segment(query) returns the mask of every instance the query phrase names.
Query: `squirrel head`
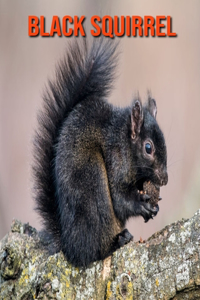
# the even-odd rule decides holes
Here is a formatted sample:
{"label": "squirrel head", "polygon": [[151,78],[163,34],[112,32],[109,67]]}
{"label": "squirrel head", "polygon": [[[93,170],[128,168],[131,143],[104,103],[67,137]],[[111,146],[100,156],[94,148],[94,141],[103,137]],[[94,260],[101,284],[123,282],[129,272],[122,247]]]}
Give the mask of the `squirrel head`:
{"label": "squirrel head", "polygon": [[145,180],[151,180],[154,184],[159,186],[166,185],[168,181],[167,164],[167,153],[165,141],[163,134],[156,120],[157,108],[155,100],[154,101],[149,94],[147,103],[143,106],[139,98],[134,101],[131,110],[131,139],[132,147],[134,155],[133,163],[136,164],[136,181]]}

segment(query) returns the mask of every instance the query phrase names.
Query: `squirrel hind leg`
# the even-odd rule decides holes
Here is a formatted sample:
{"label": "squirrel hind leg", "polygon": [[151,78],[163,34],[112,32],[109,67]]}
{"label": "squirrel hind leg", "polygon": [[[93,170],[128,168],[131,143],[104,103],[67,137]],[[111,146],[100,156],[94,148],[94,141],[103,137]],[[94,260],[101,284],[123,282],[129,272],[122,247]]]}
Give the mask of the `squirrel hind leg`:
{"label": "squirrel hind leg", "polygon": [[110,253],[109,251],[108,256],[110,255],[117,250],[122,247],[126,244],[127,244],[131,241],[133,241],[134,237],[132,235],[128,230],[129,229],[124,229],[123,231],[116,235],[113,242],[111,246]]}
{"label": "squirrel hind leg", "polygon": [[[68,261],[77,267],[86,267],[92,262],[99,260],[104,259],[110,251],[110,247],[117,232],[115,228],[115,217],[112,211],[112,203],[110,197],[109,190],[105,179],[106,173],[103,159],[98,151],[96,152],[98,153],[87,151],[87,163],[80,166],[73,165],[73,172],[68,176],[66,182],[66,177],[60,177],[59,186],[63,193],[58,193],[59,201],[61,236],[61,248]],[[68,163],[65,160],[65,165]],[[72,195],[72,190],[75,193]]]}
{"label": "squirrel hind leg", "polygon": [[129,233],[128,229],[124,229],[122,232],[117,235],[118,242],[119,248],[124,246],[126,244],[133,240],[134,238],[130,232]]}

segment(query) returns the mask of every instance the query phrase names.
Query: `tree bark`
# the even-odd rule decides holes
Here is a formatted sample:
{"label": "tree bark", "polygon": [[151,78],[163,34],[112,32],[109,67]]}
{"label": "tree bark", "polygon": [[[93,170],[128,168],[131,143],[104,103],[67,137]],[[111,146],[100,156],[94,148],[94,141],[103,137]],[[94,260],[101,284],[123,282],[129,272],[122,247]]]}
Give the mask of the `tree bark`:
{"label": "tree bark", "polygon": [[183,219],[166,227],[161,231],[156,233],[145,242],[132,242],[117,251],[110,257],[103,261],[93,263],[90,267],[85,270],[76,268],[70,265],[66,260],[62,252],[49,256],[45,247],[36,230],[27,224],[23,224],[18,221],[13,221],[10,232],[0,241],[0,299],[8,300],[57,299],[93,299],[104,299],[108,300],[121,299],[142,299],[146,300],[163,299],[192,299],[200,299],[200,209],[192,218],[187,220]]}

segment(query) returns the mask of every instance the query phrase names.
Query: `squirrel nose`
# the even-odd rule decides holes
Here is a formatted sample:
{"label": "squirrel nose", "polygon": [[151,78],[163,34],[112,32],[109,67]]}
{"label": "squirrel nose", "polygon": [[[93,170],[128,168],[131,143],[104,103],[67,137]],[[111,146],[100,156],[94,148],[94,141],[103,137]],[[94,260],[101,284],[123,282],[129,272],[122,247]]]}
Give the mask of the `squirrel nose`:
{"label": "squirrel nose", "polygon": [[161,185],[166,185],[168,182],[168,175],[167,171],[164,171],[161,177]]}

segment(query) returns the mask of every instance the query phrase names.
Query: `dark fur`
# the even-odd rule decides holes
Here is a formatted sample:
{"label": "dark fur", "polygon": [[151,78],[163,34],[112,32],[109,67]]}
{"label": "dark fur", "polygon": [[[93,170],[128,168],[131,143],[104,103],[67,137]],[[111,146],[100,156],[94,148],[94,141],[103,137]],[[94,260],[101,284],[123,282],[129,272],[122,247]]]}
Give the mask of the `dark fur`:
{"label": "dark fur", "polygon": [[[91,262],[105,258],[118,248],[131,240],[132,236],[127,230],[123,230],[127,219],[132,216],[142,215],[146,222],[158,212],[158,207],[153,207],[145,201],[144,196],[138,194],[138,185],[141,179],[149,179],[157,185],[167,184],[166,159],[166,148],[163,135],[155,119],[156,111],[156,103],[150,97],[146,106],[142,107],[140,100],[135,100],[132,106],[124,109],[115,108],[105,100],[109,93],[113,80],[116,62],[116,44],[112,41],[99,40],[94,42],[90,50],[88,51],[86,41],[81,44],[75,43],[70,47],[68,53],[57,69],[55,83],[50,82],[44,98],[44,108],[39,117],[39,129],[36,135],[34,152],[35,158],[34,171],[37,209],[43,218],[45,229],[52,238],[52,248],[56,251],[62,250],[69,261],[76,266],[87,266]],[[144,151],[144,141],[150,138],[153,142],[155,150],[153,162],[149,160]]]}

